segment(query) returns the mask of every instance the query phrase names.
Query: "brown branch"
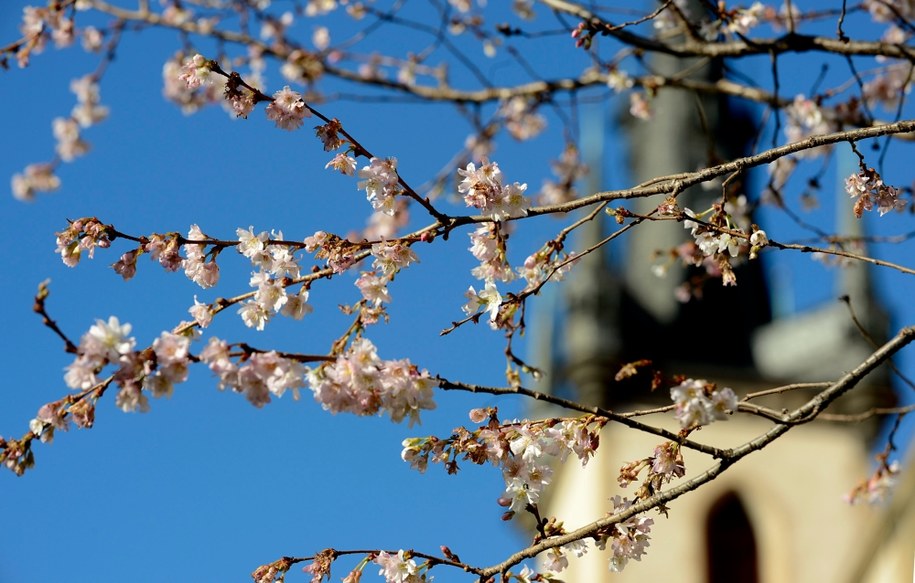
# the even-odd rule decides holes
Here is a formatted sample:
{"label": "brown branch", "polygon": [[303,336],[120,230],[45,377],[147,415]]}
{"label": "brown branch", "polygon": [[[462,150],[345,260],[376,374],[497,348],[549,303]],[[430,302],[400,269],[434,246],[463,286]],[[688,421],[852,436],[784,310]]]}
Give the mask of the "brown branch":
{"label": "brown branch", "polygon": [[590,26],[615,38],[624,44],[644,50],[680,57],[738,58],[760,55],[776,56],[787,53],[821,52],[838,55],[859,56],[880,56],[915,61],[915,48],[902,44],[892,44],[884,42],[852,41],[794,33],[789,33],[777,38],[761,39],[749,39],[721,42],[715,41],[707,42],[687,38],[681,42],[665,42],[638,35],[625,30],[621,30],[580,5],[566,0],[539,0],[545,5],[556,11],[569,14],[588,22]]}
{"label": "brown branch", "polygon": [[72,354],[77,354],[78,348],[60,328],[56,322],[49,315],[46,309],[45,302],[49,294],[48,285],[50,281],[46,280],[39,284],[38,291],[34,299],[33,309],[42,319],[42,323],[58,336],[65,343],[65,352]]}
{"label": "brown branch", "polygon": [[630,414],[620,414],[601,407],[584,405],[580,403],[567,399],[521,387],[490,387],[448,380],[438,375],[436,379],[439,383],[439,387],[444,390],[455,390],[496,395],[521,395],[568,409],[607,418],[628,427],[661,437],[665,439],[679,443],[685,447],[701,452],[716,458],[721,458],[726,455],[726,451],[684,438],[673,432],[636,421],[630,418]]}

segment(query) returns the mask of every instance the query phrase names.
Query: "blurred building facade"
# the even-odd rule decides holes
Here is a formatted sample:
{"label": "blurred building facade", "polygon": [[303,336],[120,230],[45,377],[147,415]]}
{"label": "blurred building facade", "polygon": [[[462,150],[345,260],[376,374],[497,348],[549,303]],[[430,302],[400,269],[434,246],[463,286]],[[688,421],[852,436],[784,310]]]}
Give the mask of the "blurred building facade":
{"label": "blurred building facade", "polygon": [[[677,302],[675,289],[698,274],[674,265],[662,279],[650,270],[661,254],[686,241],[689,234],[679,222],[648,222],[628,233],[624,252],[604,249],[583,257],[540,320],[535,361],[548,363],[540,389],[612,410],[648,409],[671,403],[667,390],[651,393],[644,375],[620,381],[614,378],[623,363],[646,358],[667,375],[680,374],[732,387],[739,396],[786,382],[831,380],[860,364],[873,350],[841,301],[788,318],[772,318],[769,287],[760,261],[746,262],[737,272],[738,286],[724,288],[718,280],[704,286],[701,301]],[[873,471],[873,446],[880,422],[873,420],[860,423],[811,423],[795,428],[770,446],[737,463],[712,482],[670,503],[669,518],[655,514],[650,549],[642,562],[630,562],[621,574],[608,571],[608,554],[593,550],[558,575],[568,583],[668,581],[674,583],[911,582],[915,547],[915,482],[910,472],[904,475],[892,503],[887,507],[848,506],[842,496]],[[694,169],[741,153],[747,127],[723,100],[664,90],[653,99],[654,117],[650,123],[631,122],[627,128],[633,185],[654,177]],[[662,439],[610,424],[602,435],[597,455],[584,469],[574,462],[560,465],[541,505],[543,516],[556,516],[570,531],[606,515],[611,495],[631,496],[637,484],[622,490],[616,481],[621,465],[649,456]],[[841,271],[834,295],[847,295],[863,327],[880,343],[885,337],[889,320],[873,298],[867,269],[859,264]],[[773,423],[744,413],[700,429],[693,438],[720,447],[736,447],[765,432]],[[830,408],[830,412],[859,412],[894,401],[886,370],[874,374]],[[709,80],[719,74],[712,65],[669,58],[652,63],[662,73],[684,72]],[[703,210],[722,197],[720,188],[688,191],[678,199],[680,206]],[[808,400],[812,392],[793,391],[756,401],[777,410],[794,407]],[[601,217],[580,229],[577,250],[599,243],[609,227]],[[715,464],[710,457],[684,450],[687,479]],[[602,131],[583,146],[592,168],[600,169]],[[660,201],[639,199],[630,209],[641,214],[651,213]],[[670,412],[644,419],[678,431]],[[836,228],[854,236],[857,226],[849,223]],[[600,175],[594,172],[590,192],[600,190]],[[534,415],[562,414],[541,408]]]}

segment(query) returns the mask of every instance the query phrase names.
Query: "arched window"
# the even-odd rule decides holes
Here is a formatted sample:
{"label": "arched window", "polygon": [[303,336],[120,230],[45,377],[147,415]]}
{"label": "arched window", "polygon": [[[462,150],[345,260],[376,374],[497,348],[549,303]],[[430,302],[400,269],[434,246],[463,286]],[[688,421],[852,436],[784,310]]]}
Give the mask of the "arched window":
{"label": "arched window", "polygon": [[708,583],[759,583],[757,548],[754,533],[748,516],[740,499],[734,492],[723,495],[711,508],[706,522],[706,538]]}

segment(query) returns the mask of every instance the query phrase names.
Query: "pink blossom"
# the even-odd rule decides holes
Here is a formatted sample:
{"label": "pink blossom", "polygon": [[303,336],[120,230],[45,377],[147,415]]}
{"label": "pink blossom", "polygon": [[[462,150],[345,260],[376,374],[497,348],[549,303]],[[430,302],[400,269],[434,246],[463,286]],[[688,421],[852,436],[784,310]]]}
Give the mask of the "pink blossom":
{"label": "pink blossom", "polygon": [[313,369],[306,369],[308,383],[317,401],[322,404],[323,408],[332,412],[348,412],[363,416],[387,412],[396,423],[408,417],[411,425],[419,420],[419,411],[433,409],[432,390],[435,384],[426,371],[418,369],[407,360],[385,361],[378,358],[375,346],[366,338],[360,338],[353,342],[347,352],[337,357],[336,361]]}
{"label": "pink blossom", "polygon": [[292,130],[297,129],[302,126],[304,118],[312,116],[300,94],[286,86],[281,90],[277,91],[273,96],[273,100],[266,108],[267,117],[275,122],[277,127],[288,130]]}
{"label": "pink blossom", "polygon": [[251,300],[242,304],[238,311],[242,319],[246,326],[262,331],[270,317],[270,313],[265,309],[263,305],[256,301]]}
{"label": "pink blossom", "polygon": [[299,293],[287,295],[287,301],[283,306],[281,313],[296,320],[300,320],[306,315],[312,312],[313,308],[307,302],[309,295],[308,289],[303,286]]}
{"label": "pink blossom", "polygon": [[886,502],[889,498],[897,482],[900,469],[898,461],[887,464],[885,456],[878,456],[881,462],[876,471],[866,480],[845,497],[846,501],[850,504],[856,504],[863,502],[874,505]]}
{"label": "pink blossom", "polygon": [[669,481],[676,477],[683,477],[685,474],[685,467],[680,447],[675,442],[665,442],[655,448],[652,460],[652,471],[659,476],[661,481]]}
{"label": "pink blossom", "polygon": [[472,274],[479,279],[487,282],[502,281],[510,281],[514,279],[514,273],[507,261],[506,256],[505,240],[508,236],[503,223],[491,223],[482,225],[469,234],[472,245],[469,249],[476,259],[480,261],[480,265],[472,270]]}
{"label": "pink blossom", "polygon": [[675,404],[675,417],[680,423],[682,428],[690,428],[708,424],[715,420],[724,420],[737,409],[737,398],[732,389],[728,388],[717,389],[714,384],[709,383],[703,379],[698,380],[688,379],[670,389],[671,397]]}
{"label": "pink blossom", "polygon": [[385,303],[390,303],[391,299],[386,286],[390,279],[385,276],[379,276],[374,272],[362,272],[355,284],[359,289],[364,299],[376,306]]}
{"label": "pink blossom", "polygon": [[192,90],[212,83],[214,74],[207,59],[198,53],[184,62],[178,79],[184,82],[187,88]]}
{"label": "pink blossom", "polygon": [[126,323],[122,325],[116,316],[110,316],[108,321],[98,320],[81,339],[79,353],[88,357],[115,362],[122,356],[132,351],[135,344],[135,338],[127,336],[131,330],[131,325]]}
{"label": "pink blossom", "polygon": [[536,113],[536,103],[529,101],[526,97],[515,96],[502,103],[498,112],[505,120],[506,128],[512,137],[521,141],[530,139],[541,133],[546,125],[546,119],[541,115]]}
{"label": "pink blossom", "polygon": [[[181,262],[187,277],[205,289],[215,286],[219,279],[219,269],[214,258],[206,262],[205,244],[197,244],[189,243],[184,246],[188,257]],[[191,226],[187,237],[188,241],[207,240],[207,236],[200,231],[196,224]]]}
{"label": "pink blossom", "polygon": [[478,292],[471,285],[465,295],[468,301],[462,308],[466,315],[471,315],[481,310],[489,313],[490,328],[496,329],[499,310],[502,302],[502,297],[493,282],[486,282],[484,289]]}
{"label": "pink blossom", "polygon": [[342,127],[338,119],[333,119],[329,122],[315,128],[316,135],[323,143],[324,150],[329,152],[338,148],[345,143],[345,140],[339,136],[339,132],[342,131]]}
{"label": "pink blossom", "polygon": [[416,255],[410,246],[400,241],[394,242],[386,242],[378,243],[373,245],[371,251],[374,260],[372,264],[373,268],[379,270],[386,276],[392,275],[414,263],[419,261]]}
{"label": "pink blossom", "polygon": [[381,551],[373,561],[380,566],[379,575],[384,576],[386,583],[418,583],[422,580],[419,575],[419,568],[413,559],[409,558],[404,550],[400,550],[396,555]]}
{"label": "pink blossom", "polygon": [[[785,133],[789,142],[798,142],[815,135],[820,135],[828,133],[833,129],[833,124],[827,118],[822,108],[816,102],[799,94],[789,106],[784,109],[787,116],[787,123],[785,127]],[[828,146],[823,146],[818,148],[806,150],[793,154],[800,158],[818,155],[824,151],[828,150]]]}
{"label": "pink blossom", "polygon": [[101,32],[96,28],[92,26],[88,26],[82,30],[82,46],[85,51],[90,52],[98,52],[102,47],[104,38]]}
{"label": "pink blossom", "polygon": [[112,265],[115,272],[122,276],[125,281],[130,279],[136,275],[136,262],[139,254],[139,250],[133,250],[124,253],[118,261]]}
{"label": "pink blossom", "polygon": [[458,174],[464,178],[458,186],[458,192],[463,194],[465,203],[469,206],[479,209],[482,213],[498,221],[526,215],[530,202],[524,195],[527,185],[516,183],[508,185],[502,185],[502,174],[497,163],[483,164],[478,170],[473,163],[468,163],[465,169],[458,169]]}
{"label": "pink blossom", "polygon": [[[612,554],[608,568],[613,572],[619,572],[623,570],[630,559],[640,560],[650,543],[650,531],[654,520],[642,516],[636,515],[613,525],[606,531],[601,533],[596,542],[599,549],[604,550],[609,541]],[[619,496],[612,496],[613,514],[618,514],[627,510],[632,506],[633,502]]]}
{"label": "pink blossom", "polygon": [[194,297],[194,304],[188,311],[194,319],[197,324],[202,328],[208,327],[212,320],[213,312],[208,304],[199,302],[196,295]]}
{"label": "pink blossom", "polygon": [[60,185],[61,181],[54,173],[54,167],[49,164],[33,164],[26,167],[23,174],[15,174],[12,178],[11,183],[11,187],[14,197],[22,201],[29,201],[33,200],[36,193],[41,192],[50,192],[58,189]]}
{"label": "pink blossom", "polygon": [[134,385],[123,385],[115,398],[115,403],[123,412],[135,412],[133,411],[147,412],[149,409],[148,399],[142,392],[141,387]]}
{"label": "pink blossom", "polygon": [[151,259],[157,261],[168,271],[175,271],[181,267],[183,260],[179,253],[180,246],[177,237],[173,236],[166,237],[158,234],[154,234],[149,237],[149,241],[144,246],[144,251],[150,254]]}
{"label": "pink blossom", "polygon": [[357,164],[355,159],[343,153],[338,153],[325,165],[325,169],[331,168],[345,175],[354,175]]}
{"label": "pink blossom", "polygon": [[85,154],[89,151],[90,145],[81,138],[79,131],[79,124],[74,120],[70,118],[61,118],[59,117],[54,119],[52,124],[54,136],[57,140],[56,150],[61,159],[66,162],[72,161],[76,158]]}
{"label": "pink blossom", "polygon": [[396,195],[400,193],[399,178],[396,168],[397,162],[396,158],[381,159],[372,157],[369,166],[362,167],[357,176],[362,179],[356,186],[360,189],[365,189],[368,200],[376,211],[393,214],[395,208],[394,204]]}
{"label": "pink blossom", "polygon": [[629,112],[634,117],[641,120],[650,120],[653,115],[650,104],[643,94],[639,92],[632,92],[630,95],[630,105]]}

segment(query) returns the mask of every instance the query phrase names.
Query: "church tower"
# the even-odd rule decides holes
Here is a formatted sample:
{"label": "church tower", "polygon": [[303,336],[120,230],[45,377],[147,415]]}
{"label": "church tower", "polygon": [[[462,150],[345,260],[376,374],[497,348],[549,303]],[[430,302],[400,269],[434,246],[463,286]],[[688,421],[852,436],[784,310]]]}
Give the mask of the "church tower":
{"label": "church tower", "polygon": [[[623,363],[645,358],[666,375],[681,374],[732,387],[738,396],[786,382],[831,380],[861,362],[873,349],[856,328],[845,305],[838,301],[806,313],[772,318],[768,287],[760,259],[747,263],[737,271],[737,287],[724,287],[716,280],[704,286],[701,300],[680,303],[675,289],[694,274],[674,267],[660,280],[650,269],[657,255],[686,241],[689,233],[677,222],[644,223],[627,235],[624,248],[613,243],[581,259],[563,290],[551,295],[549,314],[542,314],[536,362],[548,362],[540,389],[615,410],[648,409],[671,403],[667,390],[650,393],[645,377],[619,381],[613,379]],[[861,543],[895,520],[888,512],[844,504],[842,496],[871,472],[871,446],[879,428],[876,422],[854,424],[816,422],[792,429],[790,434],[743,460],[709,484],[670,503],[669,518],[655,514],[650,547],[642,562],[630,562],[621,574],[608,571],[608,555],[594,549],[557,576],[568,583],[668,581],[674,583],[770,583],[900,581],[911,579],[914,527],[903,538],[900,571],[875,571],[873,548]],[[663,90],[652,101],[654,116],[650,123],[631,122],[626,130],[631,148],[631,184],[653,177],[697,168],[741,154],[740,120],[722,99]],[[555,516],[572,530],[607,514],[611,495],[632,496],[616,482],[621,465],[649,456],[662,439],[610,424],[605,428],[596,457],[584,468],[570,462],[556,468],[552,485],[541,502],[543,516]],[[888,317],[877,309],[864,264],[842,270],[835,296],[847,295],[858,317],[878,343],[885,338]],[[739,446],[771,428],[771,422],[742,413],[694,433],[695,440],[721,447]],[[881,370],[839,401],[829,412],[857,412],[893,402],[887,374]],[[662,56],[652,66],[664,74],[688,72],[709,81],[718,77],[716,66]],[[720,188],[710,191],[696,188],[680,196],[679,206],[702,210],[722,196]],[[601,217],[580,229],[576,249],[585,249],[603,239],[609,226]],[[755,401],[778,410],[803,403],[813,394],[796,391]],[[583,151],[592,168],[600,169],[602,135],[584,135]],[[711,458],[687,449],[684,453],[687,479],[714,464]],[[678,431],[671,412],[649,416],[646,421]],[[657,207],[658,200],[638,199],[633,210],[645,214]],[[836,227],[849,235],[860,235],[859,224],[845,220]],[[536,416],[565,414],[558,410],[534,410]],[[601,190],[600,176],[594,176],[590,191]],[[906,578],[893,579],[908,568]]]}

